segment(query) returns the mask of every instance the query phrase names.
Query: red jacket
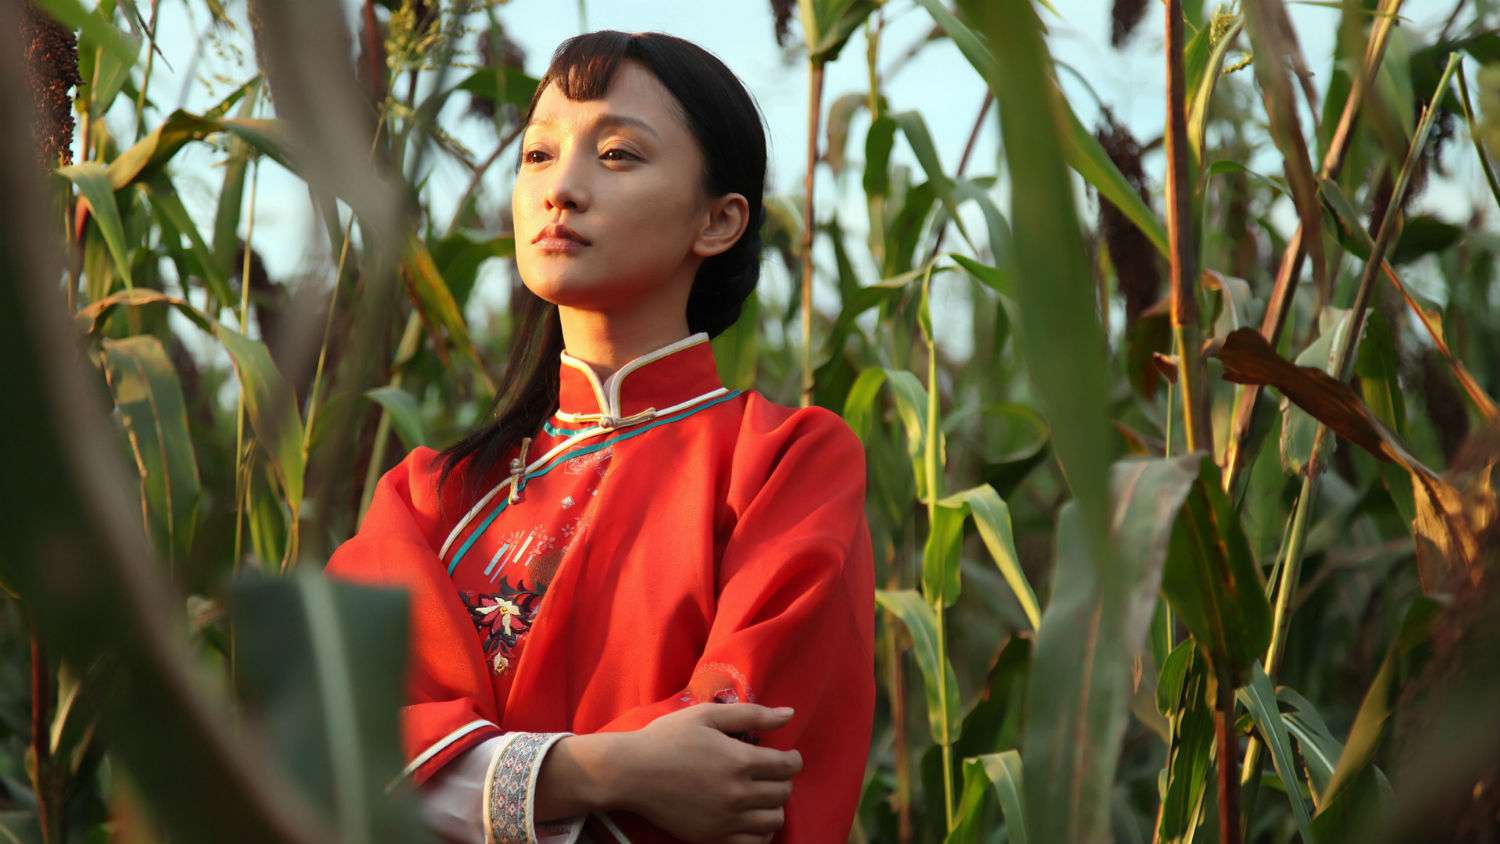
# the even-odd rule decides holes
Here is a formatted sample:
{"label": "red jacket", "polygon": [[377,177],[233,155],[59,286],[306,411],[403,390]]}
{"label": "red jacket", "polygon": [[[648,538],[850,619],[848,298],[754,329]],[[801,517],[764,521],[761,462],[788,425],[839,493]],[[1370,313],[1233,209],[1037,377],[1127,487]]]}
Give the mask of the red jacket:
{"label": "red jacket", "polygon": [[[778,841],[847,841],[864,773],[873,714],[873,570],[864,506],[865,460],[859,440],[836,415],[818,407],[792,411],[753,393],[724,390],[706,336],[697,335],[632,362],[602,384],[588,366],[563,354],[559,409],[525,451],[525,472],[514,474],[477,504],[460,500],[464,478],[457,471],[438,497],[436,453],[418,448],[382,479],[359,533],[336,551],[328,571],[348,580],[404,587],[411,595],[412,652],[402,736],[413,778],[420,784],[454,757],[486,739],[508,731],[588,733],[637,729],[668,712],[706,700],[795,707],[792,724],[763,736],[763,746],[798,749],[804,758]],[[626,812],[611,815],[633,840],[662,840],[664,835]]]}

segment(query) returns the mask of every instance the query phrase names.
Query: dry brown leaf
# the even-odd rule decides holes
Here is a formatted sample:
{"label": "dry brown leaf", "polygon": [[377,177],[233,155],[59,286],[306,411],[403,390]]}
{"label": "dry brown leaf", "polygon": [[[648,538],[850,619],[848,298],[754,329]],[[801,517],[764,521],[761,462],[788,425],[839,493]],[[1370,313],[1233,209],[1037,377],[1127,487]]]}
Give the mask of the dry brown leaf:
{"label": "dry brown leaf", "polygon": [[1261,87],[1273,139],[1284,158],[1288,185],[1303,228],[1303,241],[1312,270],[1320,304],[1326,303],[1331,294],[1331,283],[1327,276],[1322,236],[1322,212],[1317,197],[1318,185],[1309,151],[1301,127],[1292,86],[1288,76],[1288,66],[1298,67],[1300,50],[1279,0],[1247,0],[1244,6],[1248,33],[1254,50],[1254,70]]}
{"label": "dry brown leaf", "polygon": [[1274,386],[1291,401],[1337,433],[1383,460],[1401,462],[1388,446],[1388,438],[1394,437],[1368,409],[1351,387],[1316,368],[1298,365],[1279,356],[1255,329],[1242,328],[1229,333],[1216,355],[1224,365],[1224,379],[1236,383]]}
{"label": "dry brown leaf", "polygon": [[1152,352],[1151,363],[1154,369],[1171,383],[1175,385],[1178,379],[1179,368],[1179,358],[1175,355],[1167,355],[1160,352]]}
{"label": "dry brown leaf", "polygon": [[1349,441],[1382,460],[1399,464],[1411,474],[1416,513],[1412,526],[1420,575],[1425,592],[1453,591],[1466,579],[1477,584],[1482,577],[1480,540],[1497,522],[1497,504],[1492,479],[1493,460],[1463,494],[1417,459],[1401,439],[1376,418],[1351,387],[1316,368],[1300,366],[1279,356],[1254,329],[1238,329],[1228,336],[1216,354],[1223,365],[1225,379],[1235,383],[1268,385],[1277,388],[1288,400]]}

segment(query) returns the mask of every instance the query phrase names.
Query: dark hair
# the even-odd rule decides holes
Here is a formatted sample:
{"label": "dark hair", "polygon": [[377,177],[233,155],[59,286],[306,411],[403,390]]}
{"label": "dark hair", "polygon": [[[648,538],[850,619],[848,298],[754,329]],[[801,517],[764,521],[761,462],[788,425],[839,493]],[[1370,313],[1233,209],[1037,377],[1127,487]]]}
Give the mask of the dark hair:
{"label": "dark hair", "polygon": [[[604,98],[622,61],[634,61],[650,72],[678,102],[684,120],[704,155],[703,185],[713,197],[736,192],[747,198],[749,225],[739,240],[725,252],[704,259],[697,272],[687,300],[688,330],[716,336],[738,320],[743,304],[759,279],[766,157],[765,133],[756,105],[737,77],[712,54],[689,41],[659,33],[629,34],[616,31],[601,31],[574,37],[560,44],[527,109],[528,123],[545,88],[552,84],[569,100],[580,101]],[[497,480],[497,471],[523,437],[531,435],[557,407],[559,390],[558,369],[563,340],[557,308],[522,287],[512,299],[516,325],[512,352],[501,377],[492,411],[498,422],[481,426],[440,454],[443,462],[439,485],[445,484],[453,470],[465,461],[464,499],[471,500]]]}

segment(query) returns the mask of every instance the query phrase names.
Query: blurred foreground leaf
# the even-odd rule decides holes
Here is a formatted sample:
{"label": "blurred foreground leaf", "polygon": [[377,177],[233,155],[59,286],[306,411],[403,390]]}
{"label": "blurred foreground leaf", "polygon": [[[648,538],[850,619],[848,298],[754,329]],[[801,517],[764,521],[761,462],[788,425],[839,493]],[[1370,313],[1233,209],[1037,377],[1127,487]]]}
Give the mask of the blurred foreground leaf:
{"label": "blurred foreground leaf", "polygon": [[314,802],[335,818],[343,841],[413,841],[422,837],[405,793],[393,800],[386,787],[400,777],[403,761],[398,713],[403,698],[407,641],[407,599],[404,593],[330,581],[318,573],[300,573],[280,580],[246,580],[234,588],[232,613],[238,647],[239,680],[288,773]]}

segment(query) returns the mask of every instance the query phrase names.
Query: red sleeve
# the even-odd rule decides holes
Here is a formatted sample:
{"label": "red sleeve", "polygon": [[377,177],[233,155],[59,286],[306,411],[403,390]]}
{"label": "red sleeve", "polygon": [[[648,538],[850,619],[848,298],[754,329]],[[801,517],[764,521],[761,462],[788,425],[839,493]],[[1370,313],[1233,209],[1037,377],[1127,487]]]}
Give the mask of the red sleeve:
{"label": "red sleeve", "polygon": [[407,704],[402,711],[403,748],[413,780],[420,785],[455,756],[485,740],[500,734],[496,706],[482,654],[467,613],[436,555],[443,538],[433,465],[436,454],[429,449],[417,449],[381,479],[357,534],[337,549],[325,569],[329,576],[357,583],[403,589],[410,599]]}
{"label": "red sleeve", "polygon": [[[756,433],[752,441],[764,444],[738,453],[727,504],[738,517],[722,556],[717,609],[703,654],[685,694],[629,711],[607,725],[604,730],[633,730],[676,708],[703,701],[747,701],[796,709],[790,725],[759,737],[763,746],[800,751],[805,769],[796,779],[778,841],[847,841],[862,784],[870,739],[875,695],[873,663],[874,586],[871,545],[864,513],[865,459],[859,440],[835,414],[816,409],[761,423],[774,428]],[[758,414],[751,412],[745,421],[756,426]]]}

